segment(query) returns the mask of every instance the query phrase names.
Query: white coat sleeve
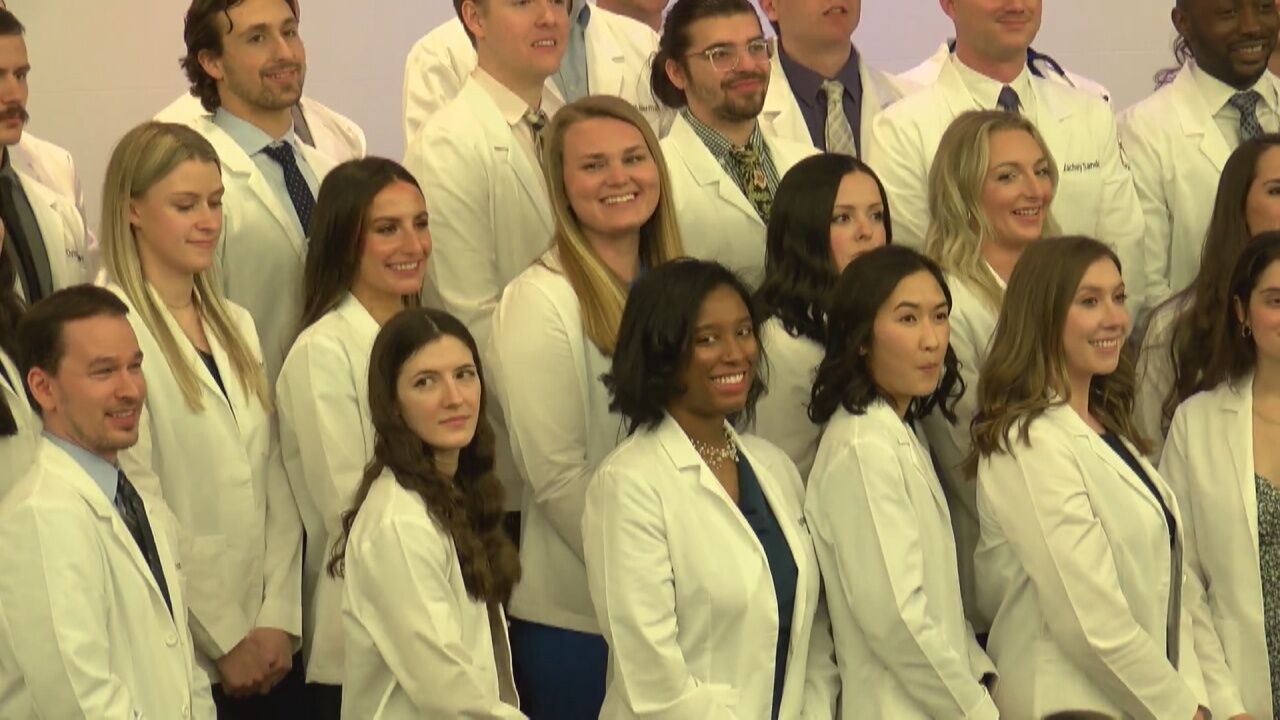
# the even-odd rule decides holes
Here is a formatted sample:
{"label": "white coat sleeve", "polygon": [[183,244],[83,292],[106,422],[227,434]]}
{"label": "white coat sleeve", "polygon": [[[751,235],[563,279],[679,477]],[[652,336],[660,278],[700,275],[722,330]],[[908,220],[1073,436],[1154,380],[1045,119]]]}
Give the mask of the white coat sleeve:
{"label": "white coat sleeve", "polygon": [[[661,501],[655,488],[633,473],[605,464],[593,479],[587,494],[583,523],[586,568],[592,601],[603,633],[610,648],[612,683],[619,689],[621,699],[633,717],[666,720],[735,720],[723,688],[695,680],[677,643],[675,581]],[[652,467],[644,475],[652,475]]]}
{"label": "white coat sleeve", "polygon": [[278,418],[273,414],[271,421],[271,453],[266,481],[266,517],[264,559],[264,597],[254,626],[277,628],[296,638],[300,638],[302,629],[301,592],[302,552],[302,524],[298,508],[284,468],[278,436]]}
{"label": "white coat sleeve", "polygon": [[1217,717],[1229,718],[1247,712],[1238,683],[1227,663],[1226,654],[1209,607],[1207,594],[1213,591],[1210,573],[1200,559],[1195,518],[1197,502],[1193,489],[1195,483],[1190,474],[1191,469],[1184,450],[1188,442],[1185,414],[1177,412],[1161,459],[1159,472],[1174,493],[1182,513],[1186,581],[1183,605],[1192,618],[1195,653],[1199,661],[1209,697],[1209,706]]}
{"label": "white coat sleeve", "polygon": [[363,430],[365,419],[360,416],[358,383],[368,381],[364,378],[355,378],[349,359],[337,342],[322,336],[313,336],[295,345],[277,384],[277,395],[282,433],[291,433],[296,442],[303,478],[289,476],[289,482],[296,495],[308,494],[323,517],[326,535],[332,540],[340,537],[341,514],[350,508],[373,449],[364,447]]}
{"label": "white coat sleeve", "polygon": [[549,296],[533,283],[520,281],[508,287],[501,304],[502,332],[492,337],[507,381],[502,383],[503,403],[511,438],[533,498],[561,538],[581,559],[583,555],[582,516],[587,488],[594,470],[586,456],[590,423],[603,422],[605,418],[587,418],[586,382],[595,382],[594,378],[583,378],[584,360],[573,354],[568,333],[582,333],[581,326],[568,327]]}
{"label": "white coat sleeve", "polygon": [[1053,430],[1033,421],[1029,436],[1030,446],[1015,440],[1014,452],[991,455],[980,462],[979,493],[983,496],[1035,589],[1049,631],[1068,658],[1131,717],[1144,720],[1194,717],[1200,705],[1193,692],[1167,660],[1164,652],[1138,623],[1120,589],[1114,557],[1105,531],[1094,512],[1082,472],[1065,439]]}
{"label": "white coat sleeve", "polygon": [[[244,636],[242,629],[252,625],[252,618],[244,617],[237,604],[227,602],[226,595],[221,593],[225,582],[223,571],[218,565],[219,558],[208,553],[194,552],[196,538],[180,524],[177,529],[183,562],[183,571],[191,588],[196,590],[189,595],[190,625],[194,644],[199,653],[213,660],[220,658],[236,646]],[[140,417],[138,440],[134,446],[119,453],[119,462],[130,481],[139,493],[166,503],[161,481],[153,469],[157,462],[152,434],[153,421],[149,406],[145,405]]]}
{"label": "white coat sleeve", "polygon": [[1143,210],[1134,186],[1134,179],[1122,156],[1115,121],[1108,104],[1100,101],[1090,103],[1092,126],[1106,129],[1099,138],[1101,142],[1097,150],[1102,172],[1102,199],[1096,226],[1096,237],[1114,250],[1120,259],[1131,308],[1135,315],[1144,307],[1150,307],[1149,276],[1146,269],[1146,245],[1148,233],[1144,225]]}
{"label": "white coat sleeve", "polygon": [[924,556],[920,545],[917,515],[911,504],[905,478],[893,448],[879,442],[861,442],[855,447],[843,446],[824,468],[823,477],[813,476],[807,506],[813,528],[833,550],[836,567],[822,567],[828,593],[843,593],[858,625],[877,656],[928,716],[942,718],[997,718],[995,704],[979,682],[980,676],[969,664],[968,649],[953,648],[939,626],[924,588]]}
{"label": "white coat sleeve", "polygon": [[930,218],[927,202],[927,185],[929,168],[924,151],[924,141],[916,125],[898,121],[893,112],[884,112],[877,115],[873,121],[868,146],[865,151],[866,160],[880,178],[888,197],[893,217],[894,242],[922,252]]}
{"label": "white coat sleeve", "polygon": [[429,208],[433,247],[428,269],[430,281],[439,294],[444,309],[462,321],[474,335],[479,347],[487,347],[493,312],[502,293],[504,283],[497,266],[498,238],[494,236],[494,213],[501,209],[493,207],[491,164],[476,148],[458,138],[444,126],[432,125],[410,144],[404,165],[419,180]]}
{"label": "white coat sleeve", "polygon": [[1169,170],[1165,167],[1163,154],[1151,141],[1159,135],[1153,135],[1150,128],[1143,128],[1141,119],[1128,114],[1121,117],[1118,131],[1128,162],[1144,220],[1145,292],[1148,307],[1152,307],[1168,298],[1173,292],[1169,278],[1169,270],[1173,239],[1172,214],[1165,191],[1164,177]]}
{"label": "white coat sleeve", "polygon": [[107,607],[112,600],[103,591],[111,583],[100,541],[84,510],[26,506],[8,513],[0,524],[0,548],[22,548],[22,552],[7,552],[0,578],[0,604],[11,634],[12,647],[38,717],[74,720],[133,720],[137,713],[127,682],[113,673],[109,647]]}
{"label": "white coat sleeve", "polygon": [[442,47],[420,42],[411,49],[406,61],[402,96],[403,124],[406,142],[420,134],[433,116],[458,94],[465,78],[459,76]]}
{"label": "white coat sleeve", "polygon": [[393,518],[373,530],[367,542],[349,546],[345,569],[346,613],[367,631],[383,660],[423,718],[524,719],[522,712],[499,699],[496,680],[476,670],[486,666],[472,655],[477,649],[462,637],[458,608],[450,588],[449,569],[458,562],[453,547],[441,542],[441,532],[430,527],[431,519],[425,515],[420,519]]}

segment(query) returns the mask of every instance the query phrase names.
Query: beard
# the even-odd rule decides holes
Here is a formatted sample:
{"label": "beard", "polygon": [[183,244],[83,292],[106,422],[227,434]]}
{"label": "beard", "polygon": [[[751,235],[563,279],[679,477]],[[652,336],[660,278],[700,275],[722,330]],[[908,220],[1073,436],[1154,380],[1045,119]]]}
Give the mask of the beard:
{"label": "beard", "polygon": [[[723,81],[720,86],[720,96],[717,103],[712,104],[713,112],[723,120],[734,123],[750,121],[758,117],[763,108],[768,86],[769,78],[768,73],[736,73]],[[761,83],[759,90],[748,94],[736,93],[730,89],[731,85],[746,79],[754,79]]]}
{"label": "beard", "polygon": [[[305,66],[300,64],[267,69],[248,79],[229,72],[226,77],[227,90],[249,106],[268,111],[277,111],[290,108],[300,100],[305,78]],[[290,69],[297,70],[297,81],[283,86],[273,86],[264,78],[267,73]]]}

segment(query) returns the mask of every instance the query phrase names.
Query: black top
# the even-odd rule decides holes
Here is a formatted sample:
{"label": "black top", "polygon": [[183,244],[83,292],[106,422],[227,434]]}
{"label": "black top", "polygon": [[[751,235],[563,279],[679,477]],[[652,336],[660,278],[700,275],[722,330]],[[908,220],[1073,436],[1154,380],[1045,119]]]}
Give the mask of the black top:
{"label": "black top", "polygon": [[213,355],[197,348],[197,353],[212,376],[222,393],[227,396],[225,385]]}

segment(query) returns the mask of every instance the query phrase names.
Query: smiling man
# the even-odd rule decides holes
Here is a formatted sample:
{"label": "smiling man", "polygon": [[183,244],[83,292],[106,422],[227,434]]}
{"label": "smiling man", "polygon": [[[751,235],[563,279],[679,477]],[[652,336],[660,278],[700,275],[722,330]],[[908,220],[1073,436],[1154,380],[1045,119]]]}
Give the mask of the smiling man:
{"label": "smiling man", "polygon": [[1001,109],[1022,114],[1038,127],[1062,173],[1051,209],[1063,232],[1099,238],[1115,249],[1123,263],[1131,308],[1136,312],[1143,303],[1143,222],[1133,181],[1123,163],[1114,120],[1108,104],[1096,95],[1034,75],[1028,67],[1026,54],[1041,25],[1041,0],[939,0],[940,7],[954,23],[956,46],[940,70],[936,82],[889,107],[875,119],[866,159],[882,178],[894,215],[894,240],[921,249],[930,219],[926,203],[927,179],[940,138],[953,119],[968,110]]}
{"label": "smiling man", "polygon": [[781,177],[798,161],[815,153],[813,146],[765,133],[759,120],[771,80],[773,41],[766,39],[758,17],[748,0],[679,0],[669,9],[659,52],[654,61],[652,80],[654,93],[664,104],[681,110],[662,146],[669,170],[677,217],[686,251],[694,257],[719,261],[733,270],[754,287],[763,279],[766,229],[774,195]]}
{"label": "smiling man", "polygon": [[860,23],[861,0],[761,0],[761,6],[777,32],[778,46],[772,65],[773,82],[762,112],[775,115],[772,121],[775,128],[791,128],[796,120],[801,121],[807,134],[799,137],[784,133],[790,139],[808,141],[821,150],[859,156],[862,151],[874,117],[884,108],[901,97],[902,93],[888,75],[867,67],[850,39]]}
{"label": "smiling man", "polygon": [[1186,288],[1198,273],[1205,236],[1212,215],[1218,181],[1230,153],[1244,141],[1262,133],[1280,130],[1280,81],[1266,69],[1280,29],[1280,20],[1274,0],[1179,0],[1172,11],[1172,24],[1191,50],[1192,57],[1170,83],[1125,112],[1120,119],[1120,130],[1146,220],[1146,252],[1148,295],[1156,302]]}

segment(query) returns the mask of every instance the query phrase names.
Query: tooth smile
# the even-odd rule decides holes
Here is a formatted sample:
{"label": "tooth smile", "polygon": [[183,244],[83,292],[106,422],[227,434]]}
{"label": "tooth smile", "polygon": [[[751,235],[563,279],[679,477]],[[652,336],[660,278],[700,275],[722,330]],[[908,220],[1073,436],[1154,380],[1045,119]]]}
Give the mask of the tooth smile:
{"label": "tooth smile", "polygon": [[1107,349],[1117,348],[1120,344],[1121,340],[1120,338],[1112,338],[1114,339],[1102,340],[1098,340],[1090,341],[1090,344],[1096,347]]}
{"label": "tooth smile", "polygon": [[629,193],[627,194],[607,197],[602,200],[603,204],[610,205],[622,204],[633,201],[636,197],[636,193]]}
{"label": "tooth smile", "polygon": [[420,261],[412,261],[414,262],[398,263],[394,263],[389,265],[390,268],[397,271],[408,271],[416,269],[420,265]]}
{"label": "tooth smile", "polygon": [[746,374],[744,371],[739,373],[713,378],[713,382],[717,384],[736,384],[742,382],[746,379]]}

